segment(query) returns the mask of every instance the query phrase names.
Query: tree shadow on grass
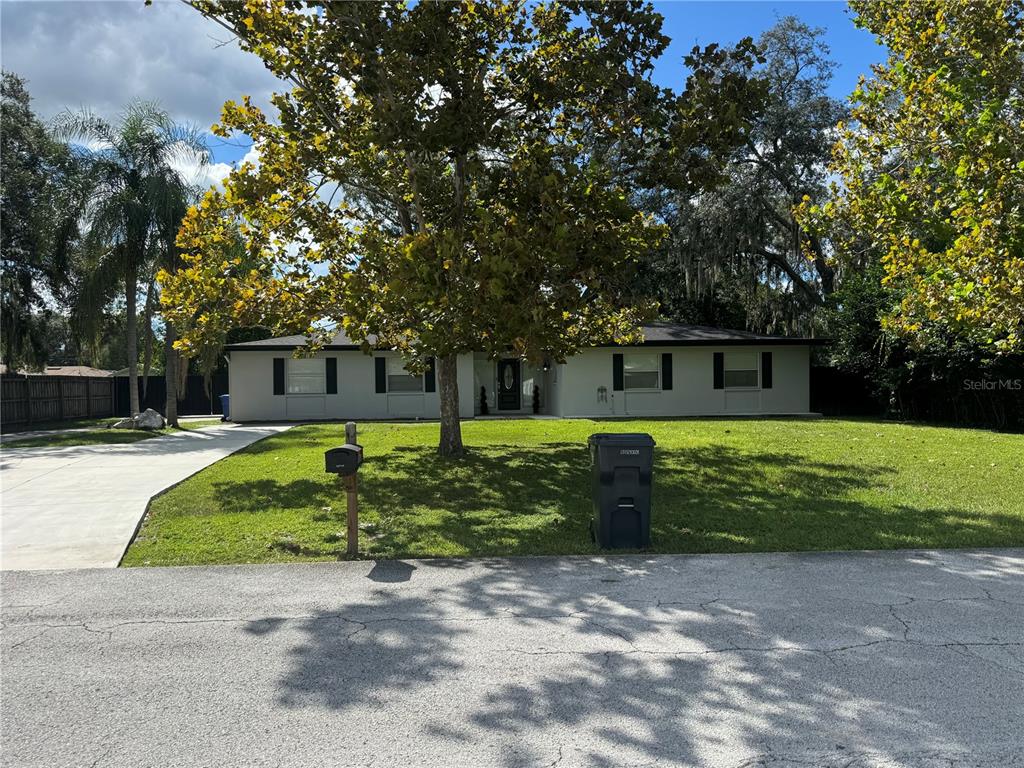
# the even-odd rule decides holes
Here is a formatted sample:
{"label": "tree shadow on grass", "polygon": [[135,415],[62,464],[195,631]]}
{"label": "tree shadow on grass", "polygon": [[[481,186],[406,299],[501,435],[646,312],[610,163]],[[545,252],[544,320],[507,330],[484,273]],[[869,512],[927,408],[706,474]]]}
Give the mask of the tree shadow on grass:
{"label": "tree shadow on grass", "polygon": [[[656,448],[652,505],[652,551],[679,552],[744,551],[909,547],[949,541],[951,545],[1024,543],[1024,518],[1012,515],[984,514],[956,508],[918,508],[898,502],[887,489],[896,471],[886,466],[816,461],[784,452],[743,452],[724,446],[701,446],[682,449]],[[441,459],[428,448],[401,448],[371,459],[361,485],[367,505],[382,515],[381,549],[396,556],[431,554],[419,544],[431,536],[471,553],[485,555],[583,553],[596,551],[589,538],[592,482],[587,448],[571,443],[552,443],[532,449],[504,444],[478,448],[455,464]],[[416,514],[422,507],[442,512],[435,515]]]}
{"label": "tree shadow on grass", "polygon": [[557,551],[590,552],[588,525],[590,510],[589,467],[586,449],[572,443],[548,443],[533,449],[510,445],[475,447],[463,458],[453,461],[440,458],[434,449],[423,447],[396,447],[384,455],[371,457],[361,475],[361,492],[367,508],[376,510],[380,519],[380,534],[374,543],[376,549],[399,556],[408,553],[430,554],[422,544],[432,541],[448,550],[487,555],[528,554]]}
{"label": "tree shadow on grass", "polygon": [[[731,552],[1004,545],[1024,542],[1024,517],[1010,514],[982,513],[956,507],[922,508],[901,502],[889,487],[896,473],[888,466],[816,461],[788,452],[743,452],[721,444],[686,448],[656,448],[652,509],[652,552]],[[590,460],[586,446],[558,441],[530,447],[502,444],[475,447],[461,460],[441,459],[432,447],[397,446],[380,455],[369,454],[360,473],[360,508],[365,534],[361,549],[374,557],[473,555],[587,554],[597,551],[588,531],[592,513]],[[332,477],[320,474],[309,479],[218,482],[214,490],[221,510],[256,514],[268,508],[295,510],[312,524],[328,524],[331,531],[344,530],[343,491]],[[285,543],[297,556],[343,557],[345,540],[336,533],[309,537],[299,530]],[[321,451],[325,440],[308,440],[311,453]]]}
{"label": "tree shadow on grass", "polygon": [[279,450],[287,450],[301,448],[317,449],[322,450],[344,443],[344,424],[325,423],[316,425],[315,429],[311,429],[306,425],[299,425],[287,430],[273,434],[245,448],[245,454],[257,455]]}
{"label": "tree shadow on grass", "polygon": [[83,431],[79,432],[69,431],[3,441],[2,447],[3,451],[36,448],[56,448],[74,446],[107,445],[124,445],[159,437],[163,433],[138,430],[97,429],[93,431]]}
{"label": "tree shadow on grass", "polygon": [[337,500],[338,491],[322,479],[310,479],[283,481],[272,479],[263,480],[223,481],[213,483],[213,492],[219,509],[225,513],[258,513],[269,508],[292,510],[311,510],[313,519],[321,512],[322,508]]}

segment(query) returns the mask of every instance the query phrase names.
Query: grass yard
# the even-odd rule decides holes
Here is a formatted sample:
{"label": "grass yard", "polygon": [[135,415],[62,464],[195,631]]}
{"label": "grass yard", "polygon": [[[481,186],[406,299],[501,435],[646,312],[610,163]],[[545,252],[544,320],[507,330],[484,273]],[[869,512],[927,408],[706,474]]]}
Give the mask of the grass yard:
{"label": "grass yard", "polygon": [[69,421],[63,424],[56,422],[49,426],[53,431],[48,434],[33,435],[29,437],[18,437],[16,433],[3,437],[3,450],[27,448],[83,446],[88,445],[126,444],[157,437],[182,430],[193,430],[222,423],[218,419],[182,421],[178,430],[168,429],[155,431],[135,430],[115,430],[107,427],[117,419],[106,418],[102,419]]}
{"label": "grass yard", "polygon": [[11,440],[3,439],[3,451],[31,448],[67,447],[74,446],[112,444],[128,444],[158,437],[165,432],[159,431],[155,432],[130,430],[116,430],[105,428],[98,428],[76,431],[55,431],[51,433]]}
{"label": "grass yard", "polygon": [[79,418],[51,421],[34,422],[30,425],[26,424],[16,431],[4,434],[3,438],[12,437],[25,432],[29,432],[66,429],[95,428],[104,427],[116,420],[116,417],[92,417],[90,418]]}
{"label": "grass yard", "polygon": [[186,431],[201,429],[206,427],[222,425],[222,423],[219,417],[213,418],[212,416],[210,419],[180,420],[179,423],[179,429]]}
{"label": "grass yard", "polygon": [[[367,459],[360,473],[361,554],[373,558],[594,553],[587,527],[591,511],[588,435],[598,431],[650,432],[657,442],[652,510],[653,552],[730,552],[929,547],[1024,546],[1024,436],[983,431],[843,420],[705,420],[602,422],[583,420],[470,421],[462,426],[470,454],[460,461],[444,461],[435,456],[438,424],[364,424],[359,428]],[[217,463],[154,500],[146,521],[124,560],[126,566],[327,560],[345,557],[345,501],[339,481],[323,472],[323,450],[345,442],[341,424],[301,426],[266,439]]]}

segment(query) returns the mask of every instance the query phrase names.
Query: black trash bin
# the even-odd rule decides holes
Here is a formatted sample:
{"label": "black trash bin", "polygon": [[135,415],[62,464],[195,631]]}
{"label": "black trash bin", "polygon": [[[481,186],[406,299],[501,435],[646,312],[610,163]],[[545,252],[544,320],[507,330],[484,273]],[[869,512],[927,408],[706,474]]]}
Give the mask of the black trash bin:
{"label": "black trash bin", "polygon": [[653,452],[655,442],[650,435],[641,433],[593,434],[588,439],[592,464],[593,517],[591,527],[595,541],[603,548],[643,548],[650,545],[650,519]]}

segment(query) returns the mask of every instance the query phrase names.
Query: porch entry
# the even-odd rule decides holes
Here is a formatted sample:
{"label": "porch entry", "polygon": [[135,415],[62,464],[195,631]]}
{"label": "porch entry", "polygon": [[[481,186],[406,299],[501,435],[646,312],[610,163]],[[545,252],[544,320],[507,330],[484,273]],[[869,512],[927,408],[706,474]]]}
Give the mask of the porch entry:
{"label": "porch entry", "polygon": [[497,367],[498,389],[497,404],[498,410],[519,410],[521,406],[521,365],[519,359],[503,359],[498,361]]}

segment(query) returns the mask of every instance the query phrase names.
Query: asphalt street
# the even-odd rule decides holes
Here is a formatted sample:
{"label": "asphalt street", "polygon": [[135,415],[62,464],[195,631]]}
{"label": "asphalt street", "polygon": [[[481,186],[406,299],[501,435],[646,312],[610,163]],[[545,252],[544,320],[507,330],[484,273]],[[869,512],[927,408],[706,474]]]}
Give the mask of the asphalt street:
{"label": "asphalt street", "polygon": [[3,572],[2,585],[2,763],[6,766],[546,766],[927,766],[1023,766],[1024,756],[1024,550],[461,560],[158,569]]}

